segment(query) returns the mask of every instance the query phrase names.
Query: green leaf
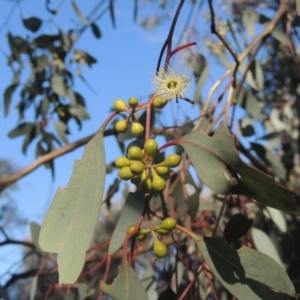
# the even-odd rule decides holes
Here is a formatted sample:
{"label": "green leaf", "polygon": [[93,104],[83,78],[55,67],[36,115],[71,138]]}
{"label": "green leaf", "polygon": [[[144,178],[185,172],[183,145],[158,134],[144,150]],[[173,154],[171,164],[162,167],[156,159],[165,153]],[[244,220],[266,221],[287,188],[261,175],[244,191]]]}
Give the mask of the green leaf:
{"label": "green leaf", "polygon": [[98,26],[94,23],[91,23],[91,28],[93,33],[95,37],[99,39],[99,37],[100,39],[102,35],[100,30]]}
{"label": "green leaf", "polygon": [[86,120],[84,119],[89,119],[90,117],[89,113],[87,111],[84,106],[77,104],[79,105],[74,106],[70,106],[69,111],[70,114],[79,118],[79,119]]}
{"label": "green leaf", "polygon": [[110,296],[115,300],[129,300],[136,299],[137,296],[139,300],[149,300],[143,286],[137,275],[131,266],[127,266],[123,264],[119,268],[119,272],[118,276],[111,285],[109,285],[101,281],[100,284],[100,289]]}
{"label": "green leaf", "polygon": [[[270,217],[274,223],[278,228],[281,232],[286,233],[288,228],[287,226],[287,222],[285,216],[283,215],[285,214],[280,211],[273,208],[267,207],[265,211],[264,209],[264,214],[268,216],[266,217]],[[265,213],[266,212],[268,213]],[[269,213],[269,216],[268,215]]]}
{"label": "green leaf", "polygon": [[255,78],[257,85],[257,89],[258,91],[262,91],[264,88],[264,77],[263,70],[261,64],[257,61],[255,61]]}
{"label": "green leaf", "polygon": [[36,17],[29,17],[31,18],[24,19],[22,20],[25,27],[26,28],[31,31],[35,33],[36,32],[37,32],[40,27],[42,23],[41,19],[40,19]]}
{"label": "green leaf", "polygon": [[201,93],[202,89],[208,77],[209,73],[209,65],[206,64],[203,69],[202,68],[201,74],[197,81],[197,84],[194,95],[193,100],[198,103],[201,103],[201,98],[202,100]]}
{"label": "green leaf", "polygon": [[68,143],[68,139],[66,135],[67,131],[67,125],[61,121],[59,120],[55,120],[54,123],[54,127],[58,135],[63,142],[67,144]]}
{"label": "green leaf", "polygon": [[[286,34],[282,29],[277,26],[271,33],[271,35],[281,43],[288,46],[289,40]],[[268,17],[262,14],[258,14],[258,20],[261,25],[266,28],[270,25],[271,19]]]}
{"label": "green leaf", "polygon": [[247,70],[248,66],[248,61],[247,63],[244,59],[240,64],[238,69],[240,73],[244,75],[245,73],[246,72],[247,72],[246,77],[246,81],[253,89],[258,90],[258,87],[254,79],[253,75],[250,68],[250,70]]}
{"label": "green leaf", "polygon": [[45,118],[47,115],[49,107],[49,98],[46,96],[41,100],[40,105],[40,111],[43,118]]}
{"label": "green leaf", "polygon": [[188,207],[188,209],[187,213],[193,218],[195,218],[199,208],[200,203],[199,196],[202,188],[202,184],[200,182],[198,187],[190,173],[189,171],[186,176],[185,187],[187,194],[189,195],[187,199],[186,198],[186,203]]}
{"label": "green leaf", "polygon": [[22,69],[24,66],[21,57],[21,50],[22,50],[17,43],[16,40],[17,37],[12,36],[10,32],[7,35],[10,48],[12,52],[13,59],[17,61],[18,61],[19,64]]}
{"label": "green leaf", "polygon": [[222,240],[194,235],[192,235],[204,259],[209,266],[211,271],[224,287],[238,299],[248,300],[265,299],[263,300],[286,299],[294,299],[295,295],[295,290],[293,284],[284,269],[271,258],[253,249],[243,246],[238,251],[224,244]]}
{"label": "green leaf", "polygon": [[13,84],[9,86],[8,86],[5,91],[4,94],[4,116],[6,117],[8,114],[11,101],[12,95],[16,88],[17,88],[18,84]]}
{"label": "green leaf", "polygon": [[37,251],[44,256],[46,256],[46,254],[40,247],[38,241],[40,232],[40,228],[42,228],[35,222],[30,222],[30,230],[33,243]]}
{"label": "green leaf", "polygon": [[135,225],[138,221],[143,211],[144,207],[144,195],[138,190],[134,193],[129,193],[126,200],[120,217],[118,221],[115,229],[111,238],[108,251],[110,255],[116,252],[123,244],[125,238],[127,234],[126,232],[126,228],[131,225]]}
{"label": "green leaf", "polygon": [[257,97],[250,91],[244,88],[243,87],[240,93],[239,92],[237,104],[243,108],[244,108],[247,113],[254,118],[262,120],[266,118],[262,111],[261,103]]}
{"label": "green leaf", "polygon": [[285,269],[284,265],[279,255],[275,245],[270,237],[263,231],[257,228],[253,227],[251,230],[252,239],[256,249],[260,252],[270,257],[276,261],[283,269]]}
{"label": "green leaf", "polygon": [[72,5],[74,10],[78,17],[85,26],[88,26],[89,24],[89,22],[82,13],[78,7],[75,1],[73,0],[71,0]]}
{"label": "green leaf", "polygon": [[66,90],[64,81],[63,77],[58,74],[53,74],[51,78],[51,87],[54,92],[58,95],[64,97],[66,96]]}
{"label": "green leaf", "polygon": [[[174,217],[177,219],[184,216],[187,212],[188,211],[188,207],[186,202],[185,200],[185,196],[182,182],[180,176],[176,174],[177,175],[172,176],[170,183],[171,186],[174,186],[174,189],[172,195],[169,196],[173,197],[173,200],[175,209],[175,213]],[[166,213],[168,213],[167,211],[166,209]]]}
{"label": "green leaf", "polygon": [[71,107],[72,106],[76,106],[77,104],[77,102],[75,94],[73,90],[69,88],[67,88],[66,91],[67,91],[67,95],[69,99]]}
{"label": "green leaf", "polygon": [[252,219],[248,219],[245,215],[239,213],[232,216],[229,221],[226,225],[224,231],[224,236],[227,242],[228,243],[232,242],[240,238],[246,234],[252,225],[253,221]]}
{"label": "green leaf", "polygon": [[258,18],[257,13],[250,7],[243,11],[242,16],[242,22],[245,29],[250,39],[254,39],[255,35],[255,24],[258,20]]}
{"label": "green leaf", "polygon": [[[294,211],[296,208],[296,202],[291,192],[284,187],[275,182],[271,177],[252,167],[243,162],[239,157],[235,147],[234,137],[230,133],[228,129],[222,123],[212,137],[207,136],[201,129],[192,132],[182,137],[179,142],[188,154],[200,179],[211,189],[215,192],[221,194],[228,194],[230,193],[244,195],[268,206],[287,211]],[[234,175],[231,174],[233,171]]]}
{"label": "green leaf", "polygon": [[253,149],[257,155],[269,166],[271,166],[274,173],[276,175],[282,180],[286,180],[286,170],[283,165],[281,161],[279,159],[272,151],[260,144],[256,143],[250,143],[252,151]]}
{"label": "green leaf", "polygon": [[85,252],[89,246],[98,220],[102,199],[105,182],[105,156],[103,144],[103,132],[99,131],[90,141],[85,148],[83,158],[79,161],[75,161],[74,169],[67,187],[65,188],[59,188],[55,195],[50,208],[43,223],[40,234],[39,243],[42,249],[47,252],[58,254],[57,258],[60,284],[73,284],[77,279],[83,267],[85,260]]}
{"label": "green leaf", "polygon": [[15,128],[8,133],[8,135],[10,138],[14,138],[28,133],[32,128],[34,125],[34,123],[25,122],[27,123],[22,123],[20,124]]}
{"label": "green leaf", "polygon": [[40,125],[38,124],[33,124],[30,130],[30,131],[27,132],[22,147],[22,151],[25,155],[27,151],[27,149],[29,145],[40,133]]}
{"label": "green leaf", "polygon": [[[34,300],[35,298],[36,291],[37,289],[38,279],[38,275],[37,275],[33,277],[32,280],[30,290],[30,296],[29,300]],[[3,299],[2,297],[1,299]]]}
{"label": "green leaf", "polygon": [[79,299],[82,300],[86,298],[87,296],[88,285],[85,283],[79,283],[78,285],[78,289]]}

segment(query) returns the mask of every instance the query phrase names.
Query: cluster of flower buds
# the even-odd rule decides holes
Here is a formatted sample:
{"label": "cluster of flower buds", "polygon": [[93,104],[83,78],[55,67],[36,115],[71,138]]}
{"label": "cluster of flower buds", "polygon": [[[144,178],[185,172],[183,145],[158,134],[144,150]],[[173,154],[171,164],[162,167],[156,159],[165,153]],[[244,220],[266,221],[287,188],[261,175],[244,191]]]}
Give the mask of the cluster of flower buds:
{"label": "cluster of flower buds", "polygon": [[166,185],[165,179],[160,177],[169,174],[169,168],[176,167],[178,166],[181,160],[180,156],[176,154],[171,154],[163,161],[158,164],[153,164],[154,158],[156,154],[158,149],[158,145],[155,139],[149,139],[145,142],[143,151],[139,146],[132,146],[128,149],[127,153],[127,157],[123,156],[116,158],[115,163],[116,167],[120,168],[118,174],[120,178],[124,180],[135,179],[140,179],[139,188],[144,193],[149,193],[151,189],[161,192],[165,189]]}
{"label": "cluster of flower buds", "polygon": [[[138,241],[145,241],[151,232],[155,232],[161,235],[165,235],[167,234],[175,228],[177,224],[177,221],[173,218],[169,217],[165,219],[159,225],[153,228],[151,229],[153,230],[139,228],[139,229],[135,236]],[[153,235],[154,239],[153,250],[154,254],[159,258],[164,258],[167,254],[168,250],[166,245],[164,244],[159,240],[158,239],[154,233]],[[128,226],[126,230],[127,234],[129,234],[135,230],[135,225],[130,225],[132,226]]]}
{"label": "cluster of flower buds", "polygon": [[[130,97],[128,101],[128,106],[123,99],[118,99],[114,101],[113,106],[116,112],[128,112],[129,114],[127,118],[123,120],[118,121],[115,125],[115,128],[117,132],[122,133],[126,132],[129,126],[129,121],[131,116],[132,120],[131,131],[134,136],[137,137],[141,136],[144,132],[144,128],[142,124],[136,121],[133,114],[134,112],[135,107],[137,107],[138,103],[138,99],[135,97]],[[131,112],[130,108],[132,108]]]}

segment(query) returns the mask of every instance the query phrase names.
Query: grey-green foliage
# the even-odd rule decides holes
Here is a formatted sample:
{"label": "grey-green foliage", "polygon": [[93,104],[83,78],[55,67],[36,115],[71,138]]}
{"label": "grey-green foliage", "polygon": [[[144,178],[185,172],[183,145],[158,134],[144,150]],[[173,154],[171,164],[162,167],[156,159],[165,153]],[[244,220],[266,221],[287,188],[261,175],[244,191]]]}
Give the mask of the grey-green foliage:
{"label": "grey-green foliage", "polygon": [[277,299],[295,299],[295,289],[290,279],[283,268],[271,258],[253,249],[244,246],[238,250],[233,249],[225,244],[220,239],[216,239],[205,237],[195,236],[193,237],[210,269],[216,277],[231,293],[239,299],[262,299],[266,300]]}
{"label": "grey-green foliage", "polygon": [[67,187],[58,189],[43,223],[40,233],[39,244],[43,251],[54,253],[58,253],[57,258],[60,284],[73,284],[77,279],[85,263],[85,253],[91,242],[99,216],[105,182],[106,169],[105,166],[105,157],[103,143],[103,134],[100,130],[86,146],[82,160],[75,162],[73,172]]}
{"label": "grey-green foliage", "polygon": [[[98,61],[84,49],[77,49],[76,43],[78,38],[87,27],[91,27],[95,38],[99,39],[101,35],[100,29],[96,23],[103,15],[100,5],[95,5],[92,15],[84,16],[76,2],[72,1],[73,8],[81,23],[75,23],[73,28],[64,30],[56,26],[55,18],[58,11],[49,8],[49,2],[46,3],[45,15],[50,14],[50,19],[43,20],[38,16],[22,17],[21,21],[27,32],[24,36],[16,35],[13,30],[8,32],[7,39],[10,51],[7,59],[12,71],[12,80],[5,90],[3,96],[4,116],[12,116],[11,108],[15,98],[19,99],[15,107],[19,113],[19,120],[21,124],[31,124],[32,128],[26,127],[21,132],[19,123],[10,132],[9,137],[13,138],[24,135],[22,150],[26,155],[27,147],[36,140],[35,151],[36,157],[49,153],[61,142],[67,143],[67,136],[70,132],[69,127],[70,120],[75,120],[80,130],[83,121],[89,118],[84,97],[77,92],[74,87],[74,74],[78,74],[80,78],[88,84],[82,73],[81,67],[86,64],[90,67]],[[47,28],[49,22],[54,22],[56,29],[48,33]],[[111,17],[114,25],[113,3],[107,1],[110,7]],[[54,165],[52,161],[46,165],[54,173]],[[47,125],[55,121],[55,132],[51,132],[51,126]],[[23,81],[24,73],[28,77]]]}

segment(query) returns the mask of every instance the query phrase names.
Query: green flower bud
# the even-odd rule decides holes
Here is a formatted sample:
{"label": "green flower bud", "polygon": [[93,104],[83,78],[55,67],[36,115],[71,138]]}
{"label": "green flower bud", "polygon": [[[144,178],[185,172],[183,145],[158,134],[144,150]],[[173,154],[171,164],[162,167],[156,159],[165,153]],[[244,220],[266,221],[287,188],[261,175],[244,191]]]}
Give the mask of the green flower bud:
{"label": "green flower bud", "polygon": [[115,128],[117,132],[122,133],[126,132],[128,128],[128,119],[124,119],[126,120],[122,120],[118,121],[115,125]]}
{"label": "green flower bud", "polygon": [[123,167],[119,170],[118,175],[121,179],[125,180],[129,180],[129,179],[133,178],[134,174],[132,174],[132,173],[129,166],[125,166]]}
{"label": "green flower bud", "polygon": [[160,166],[161,167],[156,167],[154,168],[157,173],[158,174],[162,176],[168,174],[169,170],[169,169],[168,167]]}
{"label": "green flower bud", "polygon": [[153,230],[161,235],[167,235],[169,232],[169,230],[161,229],[162,228],[158,228]]}
{"label": "green flower bud", "polygon": [[127,227],[126,232],[128,234],[129,234],[135,230],[135,225],[131,225]]}
{"label": "green flower bud", "polygon": [[153,100],[152,105],[157,108],[161,109],[162,108],[166,105],[168,101],[167,101],[161,97],[160,96],[156,96]]}
{"label": "green flower bud", "polygon": [[157,144],[156,140],[153,139],[149,139],[145,142],[144,147],[145,150],[149,156],[154,157],[157,152],[158,148],[158,144]]}
{"label": "green flower bud", "polygon": [[175,167],[176,167],[180,164],[181,158],[179,155],[176,154],[172,154],[170,155],[164,160],[163,165],[170,168]]}
{"label": "green flower bud", "polygon": [[132,124],[131,131],[134,136],[137,137],[141,136],[144,132],[144,129],[143,125],[138,122],[133,122]]}
{"label": "green flower bud", "polygon": [[155,255],[159,258],[163,258],[166,257],[168,251],[166,245],[165,245],[156,238],[154,241],[153,251]]}
{"label": "green flower bud", "polygon": [[130,160],[127,158],[123,156],[119,157],[114,161],[116,162],[114,162],[116,167],[121,168],[125,166],[130,166]]}
{"label": "green flower bud", "polygon": [[172,230],[176,227],[177,223],[177,221],[173,218],[169,217],[165,219],[164,219],[160,225],[158,226],[162,229],[171,231]]}
{"label": "green flower bud", "polygon": [[132,161],[130,165],[130,169],[131,171],[134,175],[138,175],[142,174],[145,169],[145,165],[140,161]]}
{"label": "green flower bud", "polygon": [[154,171],[152,174],[152,188],[156,190],[157,191],[161,192],[164,191],[164,190],[166,186],[166,181],[161,177]]}
{"label": "green flower bud", "polygon": [[144,158],[143,154],[142,149],[137,146],[131,146],[128,150],[127,155],[129,159],[134,160],[142,160]]}
{"label": "green flower bud", "polygon": [[113,105],[114,109],[118,112],[128,111],[127,105],[126,104],[124,100],[122,99],[118,99],[114,101]]}
{"label": "green flower bud", "polygon": [[139,186],[140,189],[142,193],[149,193],[152,188],[152,180],[148,171],[149,170],[145,170],[142,174],[141,179]]}
{"label": "green flower bud", "polygon": [[138,104],[139,101],[138,100],[136,97],[130,97],[128,101],[129,106],[133,108],[135,108]]}

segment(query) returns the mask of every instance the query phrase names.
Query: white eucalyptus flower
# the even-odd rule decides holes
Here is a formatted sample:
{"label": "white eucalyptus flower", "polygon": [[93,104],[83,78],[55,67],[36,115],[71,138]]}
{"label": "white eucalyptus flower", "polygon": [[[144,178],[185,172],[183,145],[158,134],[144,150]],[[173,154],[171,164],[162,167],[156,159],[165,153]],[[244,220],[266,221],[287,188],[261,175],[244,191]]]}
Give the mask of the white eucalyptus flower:
{"label": "white eucalyptus flower", "polygon": [[191,82],[189,77],[183,74],[178,73],[168,67],[167,69],[163,68],[156,74],[153,76],[152,80],[155,90],[155,94],[160,97],[166,101],[170,101],[170,100],[179,98],[184,99],[186,98],[186,93],[188,92]]}

